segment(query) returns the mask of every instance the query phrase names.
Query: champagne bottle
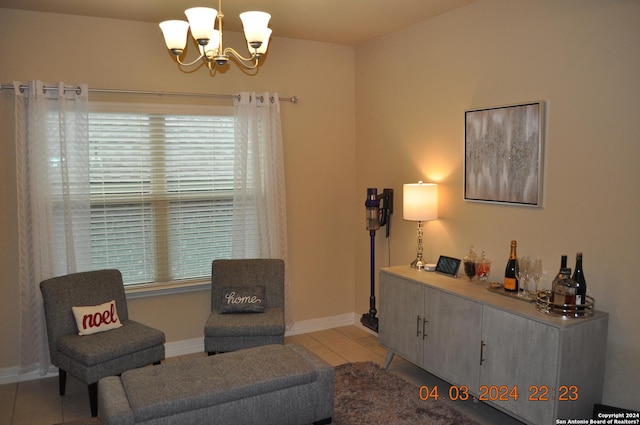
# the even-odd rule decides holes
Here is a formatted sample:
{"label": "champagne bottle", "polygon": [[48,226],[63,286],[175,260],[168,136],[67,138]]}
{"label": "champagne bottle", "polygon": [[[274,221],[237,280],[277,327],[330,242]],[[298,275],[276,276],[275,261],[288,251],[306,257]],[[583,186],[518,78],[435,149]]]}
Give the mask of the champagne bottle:
{"label": "champagne bottle", "polygon": [[508,261],[505,269],[504,282],[504,287],[505,291],[510,292],[518,292],[518,283],[517,276],[518,266],[516,250],[517,244],[518,243],[514,240],[511,241],[510,253]]}
{"label": "champagne bottle", "polygon": [[576,283],[577,287],[576,298],[575,304],[584,304],[586,300],[586,282],[583,270],[582,262],[583,256],[582,252],[578,252],[576,255],[576,264],[574,272],[572,278]]}

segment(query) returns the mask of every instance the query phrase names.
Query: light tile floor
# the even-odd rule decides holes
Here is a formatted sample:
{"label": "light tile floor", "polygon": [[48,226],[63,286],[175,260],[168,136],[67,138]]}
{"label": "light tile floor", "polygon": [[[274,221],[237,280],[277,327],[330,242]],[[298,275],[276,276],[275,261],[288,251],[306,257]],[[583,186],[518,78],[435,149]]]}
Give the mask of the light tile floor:
{"label": "light tile floor", "polygon": [[[69,375],[66,394],[63,398],[58,395],[58,382],[57,377],[0,385],[0,425],[47,425],[90,416],[87,387]],[[285,342],[303,345],[334,366],[350,362],[372,361],[383,366],[387,354],[385,349],[378,344],[377,336],[358,326],[346,326],[332,329],[287,337]],[[448,392],[449,386],[443,381],[395,355],[389,370],[417,386],[425,385],[431,387],[437,384],[441,393]],[[518,425],[520,422],[485,404],[469,400],[465,402],[456,402],[455,406],[484,425]],[[170,358],[165,361],[179,361],[196,356],[206,355],[204,352],[190,355]]]}

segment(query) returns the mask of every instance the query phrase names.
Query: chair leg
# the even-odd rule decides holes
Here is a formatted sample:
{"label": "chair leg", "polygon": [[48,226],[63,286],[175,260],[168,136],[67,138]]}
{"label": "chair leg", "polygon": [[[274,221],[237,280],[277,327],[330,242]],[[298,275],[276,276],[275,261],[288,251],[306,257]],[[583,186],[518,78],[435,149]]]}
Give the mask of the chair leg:
{"label": "chair leg", "polygon": [[88,385],[91,412],[91,416],[94,417],[98,416],[98,384],[97,382]]}
{"label": "chair leg", "polygon": [[67,374],[65,370],[59,369],[59,393],[61,396],[65,395],[66,389],[66,382]]}

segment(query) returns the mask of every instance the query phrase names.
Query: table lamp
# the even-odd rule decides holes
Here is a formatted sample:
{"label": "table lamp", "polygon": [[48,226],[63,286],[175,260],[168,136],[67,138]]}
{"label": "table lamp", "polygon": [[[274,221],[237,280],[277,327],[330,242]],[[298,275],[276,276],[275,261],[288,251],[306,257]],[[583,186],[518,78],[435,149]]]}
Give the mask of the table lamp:
{"label": "table lamp", "polygon": [[416,258],[411,264],[411,266],[420,270],[424,269],[425,265],[422,258],[423,249],[422,244],[423,231],[422,230],[422,223],[426,221],[434,220],[438,218],[437,210],[438,210],[437,184],[420,182],[403,185],[403,219],[410,221],[418,221],[417,236],[418,245]]}

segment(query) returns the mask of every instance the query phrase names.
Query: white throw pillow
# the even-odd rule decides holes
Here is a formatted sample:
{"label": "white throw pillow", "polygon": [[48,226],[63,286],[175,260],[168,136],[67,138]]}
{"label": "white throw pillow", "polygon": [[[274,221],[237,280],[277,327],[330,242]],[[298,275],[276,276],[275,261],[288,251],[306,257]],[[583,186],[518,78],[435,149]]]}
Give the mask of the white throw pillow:
{"label": "white throw pillow", "polygon": [[122,325],[117,314],[115,300],[100,305],[92,306],[77,306],[72,307],[79,333],[79,335],[88,335],[121,327]]}

